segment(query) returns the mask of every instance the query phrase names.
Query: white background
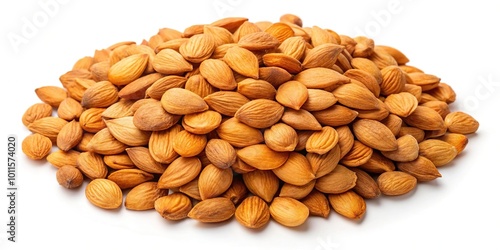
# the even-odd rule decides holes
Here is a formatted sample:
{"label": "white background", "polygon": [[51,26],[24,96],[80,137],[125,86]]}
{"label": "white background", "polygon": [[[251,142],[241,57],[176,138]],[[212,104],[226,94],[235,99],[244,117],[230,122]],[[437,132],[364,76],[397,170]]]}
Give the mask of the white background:
{"label": "white background", "polygon": [[[403,197],[391,198],[384,197],[368,202],[366,217],[360,222],[351,222],[332,212],[328,219],[310,218],[306,224],[298,228],[289,229],[272,222],[262,231],[246,230],[235,221],[214,225],[203,225],[189,219],[175,224],[162,219],[155,211],[135,212],[124,209],[112,212],[94,208],[85,198],[83,188],[69,191],[59,186],[55,179],[55,168],[48,164],[27,160],[18,148],[18,243],[6,242],[7,202],[5,193],[0,191],[0,249],[173,249],[343,249],[500,249],[499,176],[499,130],[495,122],[498,115],[500,88],[499,60],[500,56],[498,30],[500,7],[499,1],[409,1],[399,0],[355,1],[267,1],[243,0],[168,1],[97,1],[65,0],[43,24],[44,10],[38,1],[1,1],[0,6],[0,40],[2,135],[0,139],[0,164],[5,164],[0,173],[0,188],[6,190],[6,146],[8,133],[17,135],[19,144],[29,132],[21,123],[21,115],[32,104],[39,101],[34,92],[35,88],[46,85],[60,86],[58,77],[70,69],[76,60],[119,41],[130,40],[138,42],[151,36],[162,26],[181,30],[193,24],[208,23],[225,16],[246,16],[252,21],[270,20],[276,22],[283,13],[293,13],[302,17],[305,26],[315,25],[352,36],[363,33],[375,39],[376,44],[391,45],[403,51],[411,60],[410,64],[436,75],[455,89],[458,96],[452,110],[463,110],[473,115],[481,124],[478,133],[470,137],[468,149],[450,165],[440,168],[443,178],[419,185],[415,192]],[[25,22],[39,16],[37,31],[22,44],[15,46],[7,39],[14,34],[21,35]]]}

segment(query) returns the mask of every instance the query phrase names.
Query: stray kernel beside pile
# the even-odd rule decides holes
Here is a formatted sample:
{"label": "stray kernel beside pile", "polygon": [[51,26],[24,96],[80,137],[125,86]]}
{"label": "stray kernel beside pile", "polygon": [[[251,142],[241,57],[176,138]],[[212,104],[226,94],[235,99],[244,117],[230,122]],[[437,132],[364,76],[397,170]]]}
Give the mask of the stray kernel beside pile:
{"label": "stray kernel beside pile", "polygon": [[[376,45],[371,38],[340,35],[333,30],[317,27],[302,27],[302,19],[286,13],[278,22],[249,22],[247,18],[225,18],[206,25],[194,25],[181,32],[166,28],[139,44],[132,42],[120,42],[77,61],[72,69],[59,78],[63,87],[49,86],[37,88],[35,92],[42,102],[33,105],[23,114],[22,122],[32,133],[23,140],[22,150],[30,159],[39,160],[45,159],[58,169],[56,175],[58,183],[67,188],[77,188],[90,179],[85,188],[85,196],[95,206],[106,209],[118,209],[123,203],[123,190],[130,189],[123,204],[129,210],[155,210],[166,220],[180,220],[189,218],[208,223],[225,221],[233,217],[246,228],[262,228],[271,218],[283,225],[293,227],[303,224],[309,216],[329,217],[331,207],[336,213],[355,220],[362,218],[366,210],[365,199],[373,199],[382,195],[403,195],[414,190],[417,184],[442,177],[437,168],[447,164],[463,151],[468,141],[467,134],[475,133],[479,124],[472,116],[459,111],[451,112],[449,106],[456,98],[453,89],[439,78],[407,64],[409,60],[403,53],[393,47]],[[53,109],[57,111],[57,117],[52,116]]]}

